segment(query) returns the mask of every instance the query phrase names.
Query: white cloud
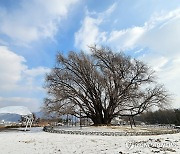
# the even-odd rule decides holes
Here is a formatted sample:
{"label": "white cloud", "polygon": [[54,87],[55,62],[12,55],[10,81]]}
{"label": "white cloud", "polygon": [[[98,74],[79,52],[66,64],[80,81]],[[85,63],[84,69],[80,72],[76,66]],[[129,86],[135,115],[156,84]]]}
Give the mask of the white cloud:
{"label": "white cloud", "polygon": [[50,71],[50,69],[45,67],[40,66],[40,67],[29,69],[28,69],[24,71],[26,75],[33,77],[35,77],[46,73]]}
{"label": "white cloud", "polygon": [[[164,83],[167,88],[172,95],[172,97],[174,100],[174,107],[179,107],[180,109],[180,103],[179,105],[180,97],[180,93],[179,95],[180,87],[180,81],[179,83],[180,75],[180,68],[179,70],[180,62],[180,57],[175,57],[177,58],[173,58],[173,59],[168,61],[168,63],[167,63],[159,70],[157,72],[159,78],[159,82]],[[151,66],[155,66],[154,64]]]}
{"label": "white cloud", "polygon": [[45,77],[45,74],[49,72],[51,70],[48,68],[44,67],[40,66],[40,67],[29,69],[24,70],[22,77],[23,78],[22,81],[23,84],[26,83],[26,86],[21,87],[21,89],[26,89],[30,91],[32,90],[32,91],[34,90],[44,92],[44,90],[42,86],[43,86]]}
{"label": "white cloud", "polygon": [[23,64],[25,61],[24,57],[18,55],[9,50],[8,49],[8,48],[4,46],[0,46],[0,73],[1,71],[0,80],[0,89],[11,89],[16,87],[16,83],[21,79],[21,74],[26,68],[27,67]]}
{"label": "white cloud", "polygon": [[137,58],[139,58],[139,59],[144,61],[148,63],[151,67],[153,67],[154,70],[158,72],[164,70],[164,66],[167,65],[168,65],[169,60],[168,58],[161,55],[157,53],[147,53],[149,54],[145,54]]}
{"label": "white cloud", "polygon": [[94,19],[88,16],[86,16],[82,24],[82,26],[79,31],[75,33],[75,46],[85,50],[88,51],[88,46],[91,45],[92,45],[100,41],[104,38],[104,33],[100,33],[98,27],[98,25],[102,22],[101,19]]}
{"label": "white cloud", "polygon": [[[85,17],[79,30],[75,34],[75,47],[85,50],[86,52],[90,51],[88,49],[88,46],[96,44],[100,44],[101,42],[105,42],[107,37],[106,36],[106,32],[100,31],[99,27],[103,22],[104,19],[111,15],[111,14],[115,9],[117,5],[115,2],[114,4],[110,6],[107,10],[103,12],[98,14],[99,13],[93,12],[89,12],[87,9],[86,12],[86,17]],[[98,18],[94,18],[90,16],[92,15],[96,15],[97,17]]]}
{"label": "white cloud", "polygon": [[[40,67],[29,69],[25,63],[26,61],[24,57],[18,55],[11,51],[5,46],[0,46],[0,74],[0,95],[1,97],[0,102],[0,106],[5,105],[11,104],[12,105],[19,105],[24,103],[25,106],[28,105],[37,110],[41,103],[38,99],[34,98],[34,95],[38,95],[39,93],[40,97],[44,92],[42,86],[44,79],[44,77],[45,73],[49,72],[49,68],[41,67]],[[33,106],[30,105],[31,100],[35,100],[31,102]],[[6,104],[6,98],[8,99]],[[28,96],[27,98],[25,97]]]}
{"label": "white cloud", "polygon": [[131,28],[111,31],[109,36],[107,39],[107,43],[111,45],[111,46],[115,46],[119,49],[127,50],[128,49],[132,49],[136,47],[146,48],[147,47],[154,51],[162,54],[166,56],[173,56],[179,53],[180,49],[179,43],[180,41],[180,28],[179,30],[180,24],[180,8],[167,13],[153,15],[149,21],[145,22],[143,26],[142,27],[138,27],[136,26]]}
{"label": "white cloud", "polygon": [[126,29],[127,30],[113,31],[111,32],[108,40],[107,41],[109,45],[110,43],[112,47],[113,45],[120,50],[132,49],[133,48],[137,45],[138,41],[142,36],[145,32],[147,30],[141,27],[132,27],[134,28]]}
{"label": "white cloud", "polygon": [[79,0],[67,0],[69,1],[64,0],[58,1],[60,0],[34,0],[28,1],[22,0],[19,8],[13,8],[6,10],[7,9],[1,7],[0,10],[0,33],[6,35],[16,42],[15,43],[27,45],[29,43],[33,41],[37,41],[39,39],[44,38],[48,38],[53,39],[55,34],[57,33],[59,24],[62,19],[66,18],[67,15],[71,6],[77,2]]}
{"label": "white cloud", "polygon": [[144,27],[148,27],[149,28],[147,32],[142,36],[140,42],[139,42],[142,46],[151,48],[153,50],[166,56],[176,56],[177,54],[179,55],[180,48],[179,44],[180,40],[180,8],[165,14],[158,16],[152,17],[152,19],[146,23]]}

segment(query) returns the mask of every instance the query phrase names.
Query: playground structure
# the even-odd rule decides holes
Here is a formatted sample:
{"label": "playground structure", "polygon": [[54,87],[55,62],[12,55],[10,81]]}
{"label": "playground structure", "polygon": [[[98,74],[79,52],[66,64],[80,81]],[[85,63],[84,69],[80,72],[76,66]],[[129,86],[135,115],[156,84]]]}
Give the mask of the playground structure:
{"label": "playground structure", "polygon": [[34,118],[33,120],[33,115],[27,107],[21,106],[6,106],[8,107],[0,108],[0,114],[17,114],[21,116],[25,119],[25,126],[26,124],[25,128],[25,132],[27,130],[28,126],[28,124],[30,129],[32,125]]}

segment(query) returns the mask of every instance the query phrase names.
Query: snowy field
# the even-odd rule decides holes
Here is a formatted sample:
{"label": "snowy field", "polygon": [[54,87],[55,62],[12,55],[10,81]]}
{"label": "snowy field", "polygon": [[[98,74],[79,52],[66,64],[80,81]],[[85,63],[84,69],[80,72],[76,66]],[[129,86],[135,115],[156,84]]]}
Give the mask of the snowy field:
{"label": "snowy field", "polygon": [[20,131],[4,132],[0,132],[0,154],[82,154],[123,154],[121,153],[128,154],[126,153],[133,154],[131,153],[138,154],[158,153],[162,154],[171,153],[177,154],[175,153],[180,153],[180,133],[176,134],[167,135],[149,136],[97,136],[71,135],[59,134],[43,132],[41,128],[32,128],[31,131],[26,132]]}

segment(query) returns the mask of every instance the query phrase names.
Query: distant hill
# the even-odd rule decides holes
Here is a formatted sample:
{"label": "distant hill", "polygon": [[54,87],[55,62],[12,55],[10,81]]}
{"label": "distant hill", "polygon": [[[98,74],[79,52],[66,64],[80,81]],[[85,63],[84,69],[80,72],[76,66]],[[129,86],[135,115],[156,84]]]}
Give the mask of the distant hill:
{"label": "distant hill", "polygon": [[[6,122],[18,122],[21,118],[21,116],[17,114],[8,114],[10,113],[4,114],[5,113],[1,114],[0,115],[0,122],[4,120]],[[34,112],[34,113],[37,119],[38,118],[44,118],[44,116],[43,112]]]}
{"label": "distant hill", "polygon": [[0,121],[4,121],[3,120],[6,122],[18,122],[21,118],[21,116],[17,114],[0,114]]}
{"label": "distant hill", "polygon": [[44,118],[45,117],[43,112],[39,111],[40,112],[32,112],[35,114],[36,118]]}

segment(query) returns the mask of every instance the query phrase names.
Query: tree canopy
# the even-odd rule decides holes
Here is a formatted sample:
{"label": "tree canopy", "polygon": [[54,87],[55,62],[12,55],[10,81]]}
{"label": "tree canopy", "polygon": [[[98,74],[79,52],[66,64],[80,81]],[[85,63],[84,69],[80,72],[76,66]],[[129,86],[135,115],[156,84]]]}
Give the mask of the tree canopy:
{"label": "tree canopy", "polygon": [[68,56],[64,56],[62,53],[57,54],[57,60],[56,65],[46,77],[46,88],[48,91],[49,97],[45,98],[44,109],[51,114],[53,112],[61,115],[67,113],[74,115],[78,117],[80,114],[84,117],[88,117],[93,121],[95,125],[106,124],[110,124],[112,119],[118,116],[134,116],[140,114],[153,106],[160,107],[160,108],[168,104],[169,96],[163,85],[158,84],[153,70],[144,63],[140,61],[127,56],[123,53],[113,52],[109,47],[98,47],[94,46],[90,48],[92,54],[86,54],[82,51],[78,53],[72,51],[68,53]]}

